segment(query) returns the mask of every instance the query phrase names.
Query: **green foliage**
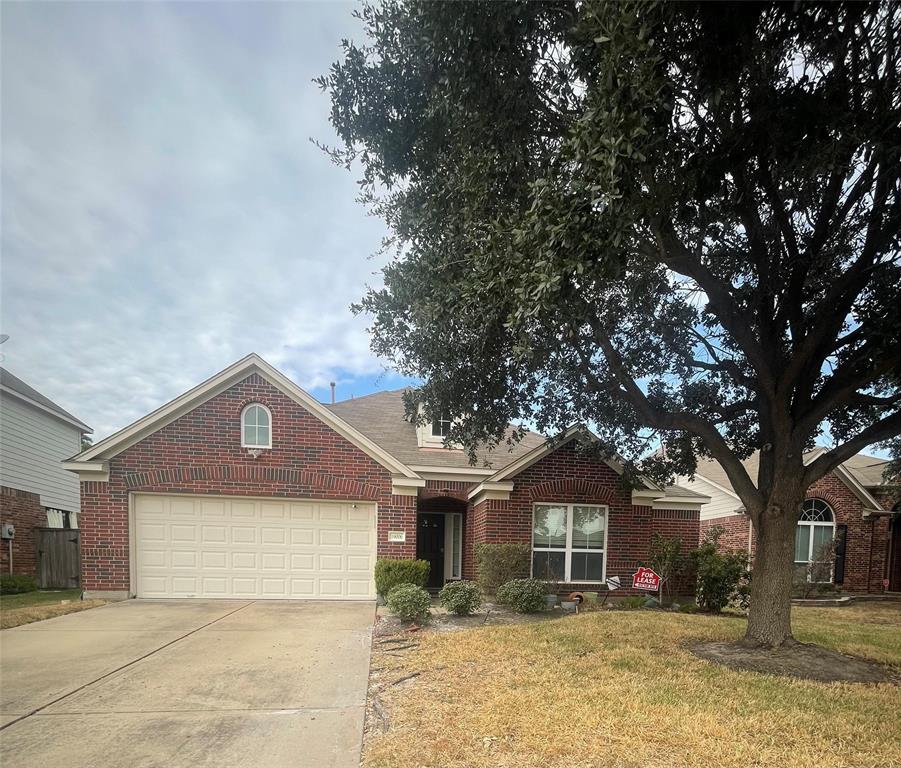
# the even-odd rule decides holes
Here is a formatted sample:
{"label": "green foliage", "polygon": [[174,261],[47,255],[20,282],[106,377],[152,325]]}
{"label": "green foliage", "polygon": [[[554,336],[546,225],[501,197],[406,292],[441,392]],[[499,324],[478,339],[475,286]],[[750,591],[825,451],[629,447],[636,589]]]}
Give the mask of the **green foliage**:
{"label": "green foliage", "polygon": [[748,558],[746,552],[723,552],[718,549],[719,540],[723,533],[722,527],[714,526],[708,530],[700,547],[693,551],[690,556],[697,577],[696,600],[699,608],[706,612],[718,613],[734,599],[740,583],[748,575]]}
{"label": "green foliage", "polygon": [[424,588],[428,581],[430,565],[427,561],[407,559],[401,560],[379,558],[375,566],[375,581],[377,593],[383,597],[387,596],[394,587],[399,584],[412,584]]}
{"label": "green foliage", "polygon": [[485,594],[494,595],[500,586],[512,580],[528,574],[530,566],[531,550],[528,544],[509,542],[505,543],[485,543],[475,546],[475,557],[478,575],[478,582]]}
{"label": "green foliage", "polygon": [[683,574],[688,564],[688,559],[682,552],[682,537],[664,537],[659,533],[655,533],[651,543],[647,565],[653,569],[663,580],[663,593],[672,600],[674,581]]}
{"label": "green foliage", "polygon": [[386,604],[389,610],[404,621],[422,621],[430,616],[431,598],[427,591],[421,587],[408,583],[402,583],[393,587],[387,595]]}
{"label": "green foliage", "polygon": [[632,595],[623,598],[615,604],[616,607],[625,610],[634,610],[644,608],[648,602],[648,598],[643,595]]}
{"label": "green foliage", "polygon": [[439,599],[442,605],[449,611],[458,615],[469,615],[478,609],[482,603],[482,594],[478,585],[468,581],[452,581],[447,583],[439,593]]}
{"label": "green foliage", "polygon": [[0,594],[4,595],[19,594],[35,591],[37,588],[34,578],[26,575],[8,574],[0,575]]}
{"label": "green foliage", "polygon": [[532,613],[542,610],[545,606],[545,596],[547,592],[547,585],[544,581],[536,579],[514,579],[500,586],[497,590],[497,598],[498,602],[511,608],[515,611],[521,613]]}
{"label": "green foliage", "polygon": [[[411,415],[420,399],[426,420],[443,412],[457,415],[449,438],[469,448],[520,438],[507,424],[528,422],[551,434],[581,422],[597,425],[601,450],[622,455],[627,480],[642,474],[660,482],[692,473],[699,458],[714,458],[725,466],[764,543],[782,549],[791,531],[771,510],[791,516],[810,484],[866,445],[901,434],[901,356],[901,263],[897,258],[901,217],[901,34],[901,5],[894,3],[674,3],[628,0],[617,2],[428,2],[385,0],[361,7],[364,45],[346,42],[341,60],[319,81],[333,101],[331,118],[341,143],[331,154],[344,166],[362,168],[362,197],[392,230],[382,287],[371,289],[356,309],[371,316],[374,352],[426,384],[407,400]],[[804,466],[803,450],[813,445],[827,423],[835,447]],[[750,477],[740,461],[762,447],[759,477]],[[788,577],[787,563],[761,576],[769,581]],[[787,632],[788,604],[780,614]]]}

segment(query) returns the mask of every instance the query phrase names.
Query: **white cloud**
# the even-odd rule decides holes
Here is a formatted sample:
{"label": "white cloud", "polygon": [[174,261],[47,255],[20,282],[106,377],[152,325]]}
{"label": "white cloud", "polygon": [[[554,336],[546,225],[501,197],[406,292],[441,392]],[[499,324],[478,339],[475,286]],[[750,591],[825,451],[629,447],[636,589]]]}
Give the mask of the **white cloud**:
{"label": "white cloud", "polygon": [[339,56],[339,39],[360,35],[349,4],[16,4],[2,5],[3,214],[2,219],[2,331],[12,336],[3,348],[5,366],[93,426],[98,437],[119,428],[252,350],[260,353],[305,387],[323,388],[334,378],[361,394],[360,377],[374,377],[383,367],[369,352],[364,319],[352,317],[347,305],[361,296],[377,265],[366,258],[378,247],[384,228],[356,204],[353,177],[333,166],[307,139],[335,140],[328,122],[329,101],[311,81]]}

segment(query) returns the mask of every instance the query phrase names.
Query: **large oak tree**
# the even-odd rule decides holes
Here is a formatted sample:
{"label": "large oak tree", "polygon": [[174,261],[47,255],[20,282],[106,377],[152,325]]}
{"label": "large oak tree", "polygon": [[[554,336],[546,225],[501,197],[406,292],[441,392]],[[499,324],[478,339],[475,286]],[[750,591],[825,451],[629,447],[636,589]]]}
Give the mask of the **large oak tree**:
{"label": "large oak tree", "polygon": [[[581,421],[595,426],[605,448],[626,457],[629,470],[661,477],[691,473],[699,456],[721,463],[758,533],[747,640],[772,647],[791,641],[790,602],[794,535],[800,504],[809,486],[862,448],[901,434],[901,266],[899,262],[901,107],[898,3],[811,3],[487,2],[449,3],[390,0],[360,10],[367,42],[344,44],[342,58],[320,82],[332,97],[332,119],[343,144],[331,150],[338,161],[361,170],[362,197],[389,223],[397,250],[384,271],[384,288],[369,292],[360,307],[373,316],[373,348],[402,370],[427,381],[421,393],[427,412],[460,415],[452,436],[466,443],[499,439],[507,422],[529,420],[550,433]],[[802,459],[821,435],[833,446],[808,465]],[[759,474],[751,477],[740,460],[760,449]],[[667,449],[645,460],[658,440]]]}

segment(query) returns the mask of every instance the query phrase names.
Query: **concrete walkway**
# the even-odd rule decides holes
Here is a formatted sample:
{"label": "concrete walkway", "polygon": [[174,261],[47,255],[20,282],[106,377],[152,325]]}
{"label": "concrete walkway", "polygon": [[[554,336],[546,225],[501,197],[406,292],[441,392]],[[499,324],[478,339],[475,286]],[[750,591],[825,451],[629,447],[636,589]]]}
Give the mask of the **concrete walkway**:
{"label": "concrete walkway", "polygon": [[71,768],[167,766],[264,767],[356,768],[359,764],[374,606],[370,603],[181,600],[177,601],[131,600],[0,632],[0,764],[5,768],[56,766]]}

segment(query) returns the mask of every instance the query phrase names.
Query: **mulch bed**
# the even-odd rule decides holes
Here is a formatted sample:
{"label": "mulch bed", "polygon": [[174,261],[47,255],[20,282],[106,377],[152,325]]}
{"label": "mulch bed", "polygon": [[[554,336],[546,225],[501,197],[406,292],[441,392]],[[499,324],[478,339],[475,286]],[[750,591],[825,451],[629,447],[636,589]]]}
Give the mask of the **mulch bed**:
{"label": "mulch bed", "polygon": [[735,669],[782,676],[787,676],[827,683],[836,682],[863,683],[901,683],[901,673],[889,666],[840,653],[812,644],[797,643],[776,649],[756,648],[728,642],[709,642],[692,646],[691,650],[697,657]]}

